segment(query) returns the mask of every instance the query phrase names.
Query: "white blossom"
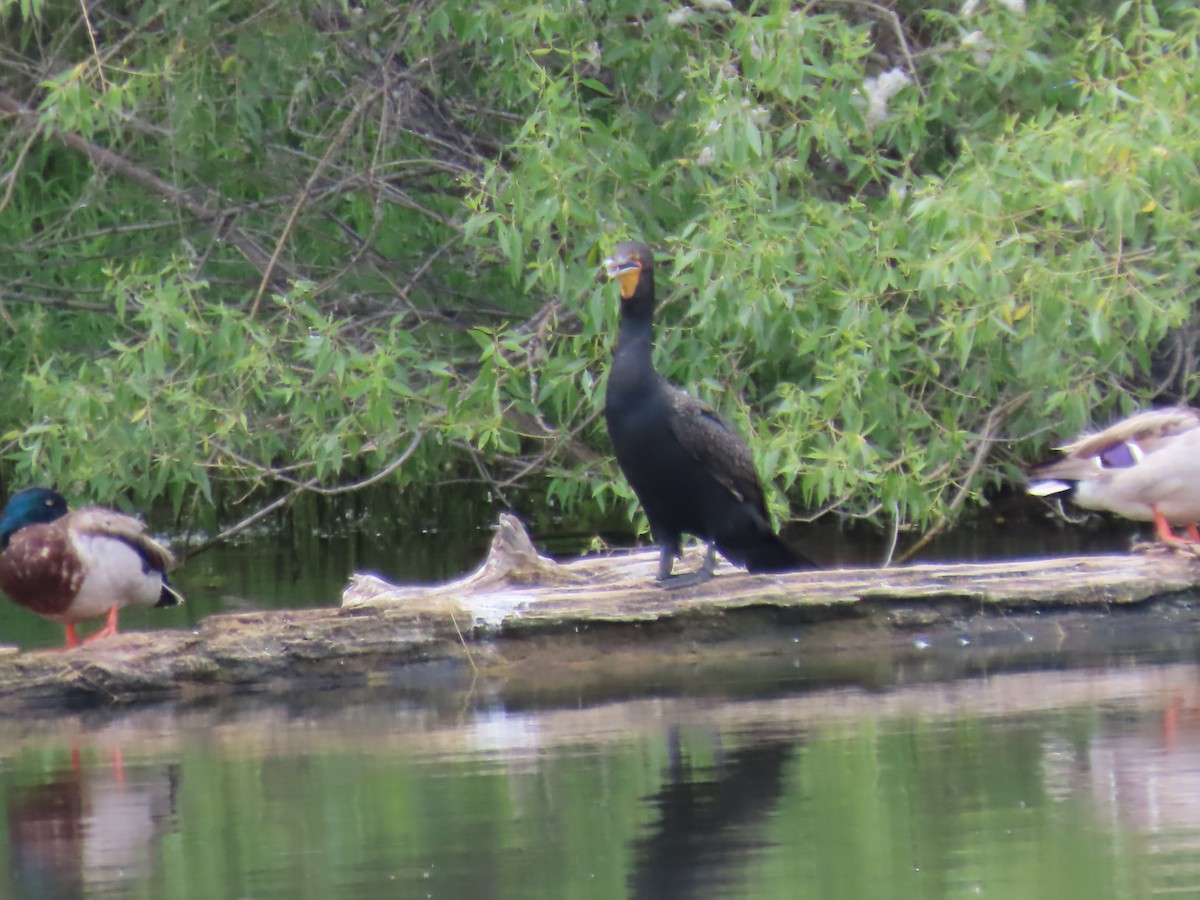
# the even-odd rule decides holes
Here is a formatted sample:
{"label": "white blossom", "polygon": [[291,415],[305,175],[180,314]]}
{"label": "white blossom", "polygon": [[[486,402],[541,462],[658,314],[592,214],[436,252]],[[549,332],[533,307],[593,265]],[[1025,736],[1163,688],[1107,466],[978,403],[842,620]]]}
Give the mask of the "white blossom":
{"label": "white blossom", "polygon": [[711,165],[715,161],[716,155],[712,146],[704,146],[695,159],[696,165],[703,167]]}
{"label": "white blossom", "polygon": [[667,20],[670,25],[678,27],[684,25],[693,16],[694,10],[688,6],[682,6],[668,13]]}
{"label": "white blossom", "polygon": [[867,99],[866,121],[869,127],[873,127],[886,119],[888,115],[888,105],[892,97],[905,86],[911,83],[909,76],[901,68],[895,68],[864,80],[863,89]]}
{"label": "white blossom", "polygon": [[722,122],[718,119],[711,119],[708,123],[705,129],[705,134],[710,136],[717,133],[722,128]]}
{"label": "white blossom", "polygon": [[[1027,12],[1026,4],[1026,0],[994,0],[995,3],[1005,8],[1018,15],[1023,15]],[[965,0],[959,11],[959,16],[964,18],[972,15],[979,11],[980,4],[980,0]]]}
{"label": "white blossom", "polygon": [[985,66],[991,59],[991,42],[987,40],[983,31],[975,30],[961,38],[960,44],[965,47],[971,48],[974,62],[981,67]]}
{"label": "white blossom", "polygon": [[698,8],[710,11],[720,11],[722,12],[732,10],[733,6],[730,0],[692,0]]}

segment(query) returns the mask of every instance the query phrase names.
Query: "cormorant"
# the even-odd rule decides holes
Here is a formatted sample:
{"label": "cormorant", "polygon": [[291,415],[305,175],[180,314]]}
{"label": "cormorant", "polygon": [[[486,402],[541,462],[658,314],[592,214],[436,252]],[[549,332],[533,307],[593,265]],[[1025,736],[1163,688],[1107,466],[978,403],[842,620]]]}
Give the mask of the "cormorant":
{"label": "cormorant", "polygon": [[[604,416],[619,465],[641,503],[660,552],[658,580],[687,579],[688,584],[702,582],[713,575],[716,549],[731,562],[754,572],[774,572],[816,567],[814,563],[783,541],[771,527],[762,487],[748,445],[706,405],[665,380],[654,369],[651,356],[655,294],[652,251],[644,243],[626,242],[618,245],[613,256],[604,262],[608,277],[619,281],[622,302],[619,333],[607,383]],[[672,576],[673,559],[680,555],[681,535],[686,532],[709,542],[703,567],[687,575]]]}

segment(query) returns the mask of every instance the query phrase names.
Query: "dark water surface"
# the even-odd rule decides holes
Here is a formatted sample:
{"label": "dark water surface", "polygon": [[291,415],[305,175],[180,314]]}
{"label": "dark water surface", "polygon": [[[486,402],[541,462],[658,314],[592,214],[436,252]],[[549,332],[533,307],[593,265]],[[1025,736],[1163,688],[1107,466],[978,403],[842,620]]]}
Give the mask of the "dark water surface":
{"label": "dark water surface", "polygon": [[17,898],[615,898],[1124,898],[1200,895],[1200,670],[1191,662],[1133,664],[1115,652],[1109,664],[1090,668],[1008,672],[952,681],[895,679],[892,683],[794,679],[782,674],[800,662],[778,659],[779,679],[756,671],[751,691],[734,670],[695,681],[687,691],[544,704],[505,687],[443,684],[435,674],[426,689],[327,692],[228,701],[218,705],[89,711],[0,724],[0,897]]}

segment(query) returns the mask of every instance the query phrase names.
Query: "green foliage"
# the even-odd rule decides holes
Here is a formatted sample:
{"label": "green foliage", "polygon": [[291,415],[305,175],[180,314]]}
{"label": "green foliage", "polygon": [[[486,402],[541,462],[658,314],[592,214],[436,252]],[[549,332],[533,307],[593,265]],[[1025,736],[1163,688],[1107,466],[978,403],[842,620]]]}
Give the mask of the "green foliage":
{"label": "green foliage", "polygon": [[1200,259],[1190,218],[1199,205],[1198,14],[1187,4],[1124,2],[1099,15],[1087,4],[925,5],[607,2],[485,0],[473,5],[143,3],[129,18],[95,8],[81,30],[75,3],[8,3],[3,98],[27,111],[9,120],[0,199],[4,286],[1,423],[7,472],[18,481],[58,481],[94,498],[168,496],[175,510],[249,490],[363,480],[403,458],[392,476],[400,486],[480,477],[499,489],[537,487],[568,515],[637,508],[611,463],[599,413],[616,311],[611,289],[595,284],[596,264],[616,239],[639,236],[664,250],[659,368],[722,408],[750,438],[781,512],[829,512],[929,527],[1017,475],[1017,466],[1090,423],[1148,402],[1157,389],[1151,371],[1160,341],[1191,318],[1191,287]]}

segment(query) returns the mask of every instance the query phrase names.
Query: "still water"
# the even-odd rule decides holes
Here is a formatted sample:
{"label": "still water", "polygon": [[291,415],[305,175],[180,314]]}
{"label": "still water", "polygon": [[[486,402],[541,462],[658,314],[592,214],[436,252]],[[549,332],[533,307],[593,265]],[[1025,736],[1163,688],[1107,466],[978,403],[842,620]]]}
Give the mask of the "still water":
{"label": "still water", "polygon": [[0,896],[7,898],[612,898],[1133,898],[1200,895],[1200,672],[1192,663],[1128,664],[999,674],[951,682],[815,685],[746,693],[735,671],[681,693],[547,704],[481,685],[419,691],[337,692],[207,706],[88,711],[0,725]]}

